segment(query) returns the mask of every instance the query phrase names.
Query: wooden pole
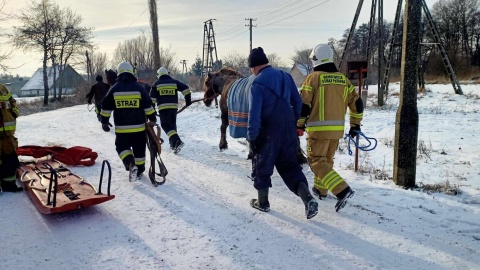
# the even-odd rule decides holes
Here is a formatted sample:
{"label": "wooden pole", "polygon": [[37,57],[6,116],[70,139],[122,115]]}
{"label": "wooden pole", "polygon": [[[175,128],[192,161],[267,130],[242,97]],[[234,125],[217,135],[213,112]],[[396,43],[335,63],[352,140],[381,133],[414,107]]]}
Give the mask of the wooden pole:
{"label": "wooden pole", "polygon": [[416,161],[418,134],[418,120],[419,120],[417,108],[417,75],[418,56],[420,48],[421,12],[422,4],[422,0],[407,0],[405,4],[403,42],[402,53],[401,74],[400,100],[396,115],[395,132],[394,165],[394,171],[393,176],[395,184],[407,187],[414,187],[416,175]]}

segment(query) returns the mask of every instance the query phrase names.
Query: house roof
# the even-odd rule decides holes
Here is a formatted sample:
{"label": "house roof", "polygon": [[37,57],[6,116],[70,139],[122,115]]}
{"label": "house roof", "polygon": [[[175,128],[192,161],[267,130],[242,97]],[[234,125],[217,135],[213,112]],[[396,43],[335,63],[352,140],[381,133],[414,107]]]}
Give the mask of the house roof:
{"label": "house roof", "polygon": [[299,71],[303,76],[307,76],[309,72],[308,71],[306,67],[304,66],[306,65],[296,64],[291,68],[293,69],[295,68],[299,70]]}
{"label": "house roof", "polygon": [[[42,90],[44,89],[43,80],[43,68],[39,68],[28,81],[21,89],[21,91],[28,90],[34,90],[38,89]],[[47,67],[48,84],[49,88],[53,86],[54,80],[53,82],[54,68],[52,67]],[[59,65],[55,65],[57,79],[58,79],[59,73]],[[71,68],[68,64],[65,68],[65,71],[66,69]]]}

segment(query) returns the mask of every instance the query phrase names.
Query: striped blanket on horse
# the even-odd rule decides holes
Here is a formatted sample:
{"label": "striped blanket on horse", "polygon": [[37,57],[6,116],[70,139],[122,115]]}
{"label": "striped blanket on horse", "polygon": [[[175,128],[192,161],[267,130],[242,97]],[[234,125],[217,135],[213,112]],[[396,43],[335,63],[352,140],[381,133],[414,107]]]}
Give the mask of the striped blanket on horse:
{"label": "striped blanket on horse", "polygon": [[246,138],[248,121],[249,101],[250,87],[255,77],[254,75],[250,75],[252,76],[242,78],[235,81],[232,85],[227,98],[228,115],[229,125],[229,132],[231,137],[236,138]]}

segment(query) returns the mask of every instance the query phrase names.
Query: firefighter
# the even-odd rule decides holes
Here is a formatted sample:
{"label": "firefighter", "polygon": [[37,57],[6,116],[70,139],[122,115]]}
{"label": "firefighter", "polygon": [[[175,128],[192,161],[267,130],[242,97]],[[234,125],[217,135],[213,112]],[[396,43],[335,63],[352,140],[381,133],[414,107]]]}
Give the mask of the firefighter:
{"label": "firefighter", "polygon": [[177,125],[176,125],[178,106],[178,92],[180,92],[184,95],[186,106],[191,106],[191,93],[187,85],[170,77],[168,71],[165,67],[161,67],[157,70],[158,80],[153,85],[150,91],[150,96],[152,99],[153,104],[157,104],[158,113],[159,113],[161,127],[168,136],[170,147],[176,155],[184,145],[177,133]]}
{"label": "firefighter", "polygon": [[248,64],[252,72],[256,76],[251,86],[249,96],[250,102],[247,131],[247,138],[252,158],[252,179],[259,198],[250,200],[250,205],[257,210],[268,212],[270,208],[268,197],[269,188],[272,187],[271,176],[275,167],[289,190],[301,198],[305,207],[306,218],[311,220],[318,212],[318,204],[310,193],[307,180],[296,157],[298,144],[297,145],[296,123],[299,118],[302,104],[300,97],[292,77],[287,73],[270,66],[267,58],[262,48],[258,47],[252,50],[248,59]]}
{"label": "firefighter", "polygon": [[22,188],[17,186],[16,181],[16,170],[19,165],[18,155],[17,154],[18,142],[14,135],[16,128],[16,119],[19,115],[19,110],[16,101],[4,85],[0,84],[0,190],[11,192],[15,192],[23,190]]}
{"label": "firefighter", "polygon": [[100,109],[101,102],[108,91],[109,89],[109,85],[103,82],[103,78],[101,75],[97,75],[96,78],[96,82],[97,83],[92,86],[90,92],[85,96],[88,100],[88,104],[92,104],[92,100],[94,97],[95,103],[95,111],[97,114],[98,121],[102,122],[101,121],[101,114],[100,116],[101,107]]}
{"label": "firefighter", "polygon": [[328,189],[338,198],[334,209],[338,211],[344,207],[348,199],[353,196],[354,192],[344,179],[333,169],[333,160],[338,144],[338,140],[343,137],[346,109],[349,108],[350,114],[350,127],[349,134],[354,137],[360,129],[360,125],[363,115],[363,103],[352,84],[344,74],[340,73],[334,63],[333,51],[328,44],[320,44],[314,47],[310,55],[314,72],[308,75],[301,86],[300,93],[302,100],[301,116],[297,123],[297,135],[302,136],[305,129],[307,133],[307,154],[310,167],[315,176],[314,181],[313,194],[321,198],[326,197]]}
{"label": "firefighter", "polygon": [[149,119],[148,125],[156,125],[156,118],[155,111],[152,106],[152,102],[148,94],[141,85],[136,82],[137,80],[133,74],[133,69],[130,63],[123,62],[118,65],[118,77],[115,83],[106,95],[101,104],[102,127],[105,132],[110,132],[109,119],[113,111],[116,138],[115,142],[116,150],[126,169],[129,173],[129,180],[132,181],[140,177],[145,170],[146,135],[145,130],[146,119]]}

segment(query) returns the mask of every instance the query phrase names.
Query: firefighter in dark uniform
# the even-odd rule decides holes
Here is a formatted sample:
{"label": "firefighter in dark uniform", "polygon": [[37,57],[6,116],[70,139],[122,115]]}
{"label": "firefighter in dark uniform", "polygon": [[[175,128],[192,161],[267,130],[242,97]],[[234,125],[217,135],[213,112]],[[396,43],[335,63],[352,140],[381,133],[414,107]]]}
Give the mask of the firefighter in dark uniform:
{"label": "firefighter in dark uniform", "polygon": [[92,102],[93,97],[95,101],[95,112],[97,113],[97,117],[100,122],[101,120],[101,114],[100,116],[101,107],[100,109],[101,102],[104,97],[108,91],[109,89],[109,85],[103,82],[103,78],[100,74],[96,76],[96,81],[97,83],[92,86],[90,91],[86,96],[88,100],[88,104],[89,104],[93,103]]}
{"label": "firefighter in dark uniform", "polygon": [[344,136],[345,117],[348,107],[349,111],[350,135],[354,138],[360,130],[360,124],[363,118],[363,102],[355,90],[355,88],[345,75],[339,72],[334,62],[332,48],[327,44],[318,44],[312,51],[310,56],[314,70],[306,77],[300,89],[300,95],[302,99],[302,105],[301,116],[297,123],[298,135],[303,135],[303,130],[307,130],[307,154],[310,167],[315,176],[314,181],[313,193],[321,198],[326,197],[329,189],[337,198],[337,202],[335,206],[336,211],[340,210],[355,193],[344,179],[333,169],[335,152],[338,146],[338,140]]}
{"label": "firefighter in dark uniform", "polygon": [[250,88],[250,104],[248,120],[248,128],[247,138],[252,155],[252,177],[254,185],[258,192],[258,199],[252,199],[250,203],[253,208],[266,212],[270,210],[268,195],[269,188],[272,187],[271,177],[275,167],[289,190],[301,198],[305,207],[306,218],[311,220],[318,212],[318,204],[309,191],[307,180],[296,157],[298,144],[297,143],[296,122],[300,116],[300,112],[302,104],[300,97],[292,77],[287,73],[271,67],[263,49],[259,47],[251,51],[248,60],[248,64],[252,72],[256,76]]}
{"label": "firefighter in dark uniform", "polygon": [[180,151],[184,144],[177,133],[177,127],[176,123],[178,107],[178,92],[181,92],[185,96],[186,106],[191,105],[191,93],[187,85],[179,81],[172,78],[168,75],[168,70],[164,67],[162,67],[157,70],[158,80],[153,85],[150,91],[150,95],[153,103],[157,103],[157,108],[159,113],[161,126],[164,131],[168,136],[171,149],[174,150],[175,155]]}
{"label": "firefighter in dark uniform", "polygon": [[16,185],[16,169],[19,165],[18,155],[16,151],[18,146],[17,139],[13,136],[16,129],[16,119],[19,115],[19,110],[16,102],[12,95],[4,85],[0,84],[0,186],[0,190],[12,192],[23,190]]}
{"label": "firefighter in dark uniform", "polygon": [[138,83],[133,73],[133,69],[130,63],[123,62],[118,65],[118,78],[116,82],[110,89],[104,98],[101,104],[102,127],[105,132],[111,131],[108,124],[110,117],[113,111],[116,138],[115,142],[116,150],[126,169],[130,171],[129,180],[132,181],[137,179],[145,170],[146,135],[145,130],[146,118],[150,120],[148,124],[155,125],[156,121],[155,111],[152,106],[152,101],[145,89]]}

